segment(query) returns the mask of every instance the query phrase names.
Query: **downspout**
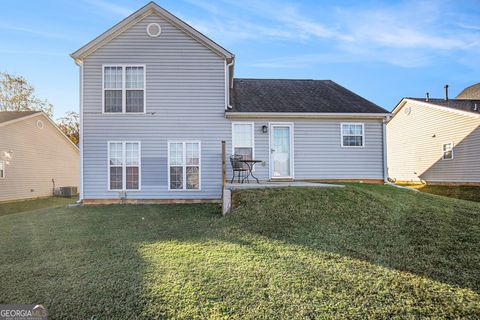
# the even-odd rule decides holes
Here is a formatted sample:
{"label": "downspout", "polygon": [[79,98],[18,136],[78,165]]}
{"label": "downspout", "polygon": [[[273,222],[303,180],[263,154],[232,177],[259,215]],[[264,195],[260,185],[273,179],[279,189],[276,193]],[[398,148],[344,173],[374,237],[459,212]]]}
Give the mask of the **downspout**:
{"label": "downspout", "polygon": [[83,60],[79,59],[75,59],[75,63],[79,66],[80,70],[80,81],[79,104],[79,113],[80,117],[79,132],[79,140],[80,162],[80,174],[79,199],[76,203],[81,203],[84,198],[84,192],[83,169],[83,99],[83,71]]}
{"label": "downspout", "polygon": [[383,170],[384,182],[387,183],[389,182],[388,179],[389,178],[388,173],[388,167],[387,148],[387,141],[386,126],[390,119],[390,116],[386,116],[383,120]]}
{"label": "downspout", "polygon": [[[230,67],[233,67],[235,62],[234,57],[230,63],[226,63],[225,71],[226,85],[225,84],[226,90],[225,95],[226,99],[225,103],[226,107],[226,110],[231,109],[232,109],[232,107],[230,103],[230,89],[233,88],[233,77],[230,85]],[[233,71],[232,74],[233,76]]]}

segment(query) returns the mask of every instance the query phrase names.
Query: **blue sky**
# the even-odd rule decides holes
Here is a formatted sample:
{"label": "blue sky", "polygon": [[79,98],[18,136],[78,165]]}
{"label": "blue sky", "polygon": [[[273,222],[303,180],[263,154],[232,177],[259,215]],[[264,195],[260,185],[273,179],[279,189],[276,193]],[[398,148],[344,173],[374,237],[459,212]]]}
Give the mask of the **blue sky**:
{"label": "blue sky", "polygon": [[[423,96],[428,91],[432,97],[443,97],[443,84],[449,83],[452,97],[467,86],[480,81],[480,0],[434,1],[362,1],[340,0],[335,1],[251,0],[158,0],[157,3],[204,33],[236,55],[235,77],[331,79],[389,110],[404,96]],[[38,97],[49,99],[54,105],[57,117],[70,110],[78,110],[78,69],[68,55],[149,1],[134,0],[20,1],[2,1],[0,16],[0,70],[24,76],[36,87]]]}

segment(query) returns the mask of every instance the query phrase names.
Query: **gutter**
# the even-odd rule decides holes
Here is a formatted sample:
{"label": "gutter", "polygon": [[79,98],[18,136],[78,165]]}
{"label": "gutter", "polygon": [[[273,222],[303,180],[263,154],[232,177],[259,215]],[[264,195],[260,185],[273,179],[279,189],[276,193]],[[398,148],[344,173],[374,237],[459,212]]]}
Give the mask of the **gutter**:
{"label": "gutter", "polygon": [[225,70],[225,77],[226,81],[225,86],[225,110],[229,110],[233,108],[232,107],[230,103],[230,89],[233,88],[233,70],[232,73],[232,80],[230,85],[230,67],[232,67],[232,71],[235,62],[234,57],[230,63],[226,63]]}
{"label": "gutter", "polygon": [[79,199],[76,203],[81,203],[84,198],[84,192],[83,169],[83,114],[83,99],[84,101],[83,92],[83,80],[84,76],[83,71],[83,60],[79,59],[75,59],[75,63],[79,66],[80,70],[80,83],[79,106],[80,123],[79,128],[79,139],[80,161],[80,186]]}
{"label": "gutter", "polygon": [[383,121],[382,127],[383,129],[383,170],[384,182],[386,183],[390,182],[388,180],[389,177],[388,170],[387,145],[387,136],[386,132],[387,128],[386,125],[389,121],[390,120],[390,116],[386,116]]}
{"label": "gutter", "polygon": [[293,119],[326,119],[330,118],[355,119],[361,118],[364,119],[381,119],[388,118],[392,115],[389,113],[320,113],[307,113],[285,112],[226,112],[224,116],[228,119],[255,118],[263,119],[268,118]]}

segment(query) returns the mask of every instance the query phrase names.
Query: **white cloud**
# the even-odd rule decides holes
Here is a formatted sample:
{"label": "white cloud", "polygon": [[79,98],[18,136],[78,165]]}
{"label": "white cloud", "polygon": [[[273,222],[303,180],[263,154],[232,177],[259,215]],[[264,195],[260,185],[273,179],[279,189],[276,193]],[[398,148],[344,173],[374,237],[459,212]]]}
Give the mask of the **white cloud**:
{"label": "white cloud", "polygon": [[47,38],[52,38],[63,39],[67,38],[66,36],[60,33],[48,31],[49,30],[35,29],[34,29],[22,26],[18,26],[13,24],[5,23],[1,23],[0,25],[0,29],[4,29],[14,31],[31,34],[33,35],[42,37]]}
{"label": "white cloud", "polygon": [[[238,41],[253,40],[261,42],[280,41],[290,44],[296,43],[307,44],[311,47],[316,47],[335,61],[337,56],[342,60],[371,61],[378,61],[405,67],[417,67],[430,64],[436,57],[456,53],[469,55],[473,52],[480,53],[480,41],[479,26],[467,22],[472,21],[472,17],[457,13],[455,3],[448,0],[430,1],[417,1],[409,0],[393,3],[375,2],[374,6],[370,3],[359,2],[345,7],[322,5],[313,5],[308,13],[300,2],[285,0],[274,1],[270,0],[257,1],[253,0],[224,0],[217,2],[202,0],[186,0],[190,3],[208,12],[211,16],[192,21],[193,25],[213,38],[227,45]],[[314,59],[305,59],[305,55],[283,57],[281,62],[272,60],[252,62],[252,65],[269,68],[295,65],[299,67],[318,62]],[[290,64],[285,62],[291,57]]]}
{"label": "white cloud", "polygon": [[84,0],[84,2],[99,9],[101,9],[114,15],[122,17],[125,17],[131,14],[135,11],[130,8],[119,5],[112,2],[110,2],[103,0]]}

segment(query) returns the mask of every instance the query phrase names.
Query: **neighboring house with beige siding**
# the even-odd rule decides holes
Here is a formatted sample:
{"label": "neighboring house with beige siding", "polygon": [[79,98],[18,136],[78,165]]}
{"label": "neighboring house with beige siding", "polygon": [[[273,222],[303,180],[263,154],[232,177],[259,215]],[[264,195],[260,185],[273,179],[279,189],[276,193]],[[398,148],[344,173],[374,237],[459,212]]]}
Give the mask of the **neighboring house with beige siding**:
{"label": "neighboring house with beige siding", "polygon": [[54,188],[68,186],[79,187],[79,150],[58,128],[43,112],[34,111],[14,112],[0,112],[0,201],[7,201],[52,196]]}
{"label": "neighboring house with beige siding", "polygon": [[480,100],[464,99],[433,99],[403,98],[392,112],[393,116],[387,125],[388,161],[388,173],[391,180],[415,182],[421,181],[432,184],[480,184]]}

